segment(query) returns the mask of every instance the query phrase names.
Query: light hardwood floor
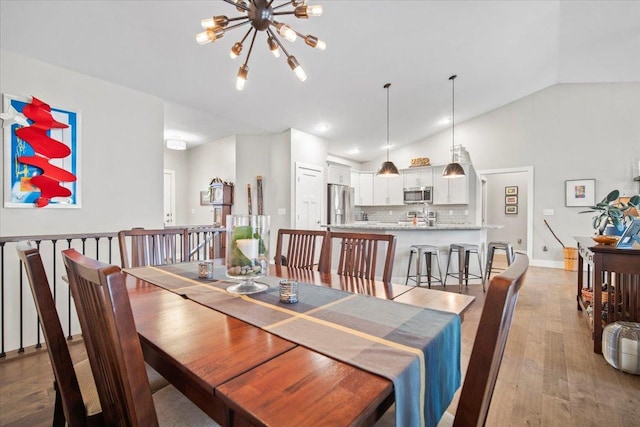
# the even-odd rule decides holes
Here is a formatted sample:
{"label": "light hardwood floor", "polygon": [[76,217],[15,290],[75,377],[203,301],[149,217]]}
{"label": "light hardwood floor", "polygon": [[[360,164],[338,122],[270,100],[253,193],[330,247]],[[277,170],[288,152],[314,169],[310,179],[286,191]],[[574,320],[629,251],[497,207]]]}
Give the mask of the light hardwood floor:
{"label": "light hardwood floor", "polygon": [[[520,295],[487,422],[488,426],[515,426],[530,425],[553,426],[640,426],[640,377],[622,373],[609,366],[601,355],[594,354],[586,314],[576,311],[575,292],[576,273],[555,269],[530,267],[525,284]],[[0,426],[45,426],[51,424],[53,403],[52,375],[46,350],[39,350],[33,355],[0,361]],[[467,365],[484,300],[481,285],[469,285],[465,292],[478,297],[465,315],[463,325],[463,373]],[[71,343],[74,360],[86,357],[82,343]],[[448,411],[455,413],[456,398]],[[448,290],[457,291],[457,286],[450,286]]]}

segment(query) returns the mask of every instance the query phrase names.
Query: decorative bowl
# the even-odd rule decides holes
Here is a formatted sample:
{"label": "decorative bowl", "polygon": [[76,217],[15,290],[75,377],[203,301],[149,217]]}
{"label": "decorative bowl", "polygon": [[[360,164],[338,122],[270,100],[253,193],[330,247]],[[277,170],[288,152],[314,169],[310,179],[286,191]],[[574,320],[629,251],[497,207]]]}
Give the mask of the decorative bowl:
{"label": "decorative bowl", "polygon": [[619,239],[619,236],[599,235],[601,236],[595,236],[591,238],[596,242],[600,244],[609,245],[613,245],[617,243]]}

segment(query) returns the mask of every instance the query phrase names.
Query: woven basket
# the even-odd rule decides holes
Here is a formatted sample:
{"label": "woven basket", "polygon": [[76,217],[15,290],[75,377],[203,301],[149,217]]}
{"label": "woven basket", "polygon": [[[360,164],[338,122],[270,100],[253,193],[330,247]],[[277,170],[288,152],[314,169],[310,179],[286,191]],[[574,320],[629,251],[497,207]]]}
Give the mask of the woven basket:
{"label": "woven basket", "polygon": [[[583,288],[581,291],[582,296],[584,300],[590,302],[588,303],[592,303],[593,299],[593,294],[592,290],[587,288]],[[602,303],[607,303],[608,301],[608,292],[604,291],[606,292],[602,292]]]}

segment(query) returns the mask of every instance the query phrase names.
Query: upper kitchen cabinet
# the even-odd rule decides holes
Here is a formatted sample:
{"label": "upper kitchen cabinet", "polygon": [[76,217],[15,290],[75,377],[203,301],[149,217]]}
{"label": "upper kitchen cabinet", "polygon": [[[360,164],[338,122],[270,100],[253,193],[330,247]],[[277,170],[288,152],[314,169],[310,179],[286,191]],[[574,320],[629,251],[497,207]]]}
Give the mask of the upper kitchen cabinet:
{"label": "upper kitchen cabinet", "polygon": [[387,205],[403,205],[403,178],[401,174],[400,176],[388,177],[384,177],[376,176],[373,181],[373,204],[382,206]]}
{"label": "upper kitchen cabinet", "polygon": [[351,170],[349,166],[344,165],[336,163],[332,163],[328,162],[328,168],[327,183],[332,184],[337,184],[351,186]]}
{"label": "upper kitchen cabinet", "polygon": [[359,206],[369,206],[373,205],[373,196],[374,172],[363,172],[352,170],[351,173],[351,186],[354,187],[354,205]]}
{"label": "upper kitchen cabinet", "polygon": [[433,167],[416,167],[418,168],[405,169],[400,172],[403,178],[403,184],[404,188],[424,187],[433,186]]}
{"label": "upper kitchen cabinet", "polygon": [[468,205],[470,202],[470,194],[475,191],[477,177],[472,165],[463,163],[461,165],[465,172],[465,176],[456,178],[443,178],[442,175],[445,165],[433,167],[433,205],[445,205],[449,204],[462,205]]}

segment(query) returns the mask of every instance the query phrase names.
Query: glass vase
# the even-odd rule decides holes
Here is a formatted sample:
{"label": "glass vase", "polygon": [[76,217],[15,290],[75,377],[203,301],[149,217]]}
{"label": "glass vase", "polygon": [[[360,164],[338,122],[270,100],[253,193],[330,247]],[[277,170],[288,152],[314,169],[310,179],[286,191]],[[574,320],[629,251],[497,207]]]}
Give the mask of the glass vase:
{"label": "glass vase", "polygon": [[227,277],[241,281],[227,288],[228,292],[236,294],[252,294],[268,289],[267,285],[255,282],[254,279],[265,276],[268,272],[268,268],[270,233],[270,217],[262,215],[227,215],[226,230],[226,252],[226,271]]}

